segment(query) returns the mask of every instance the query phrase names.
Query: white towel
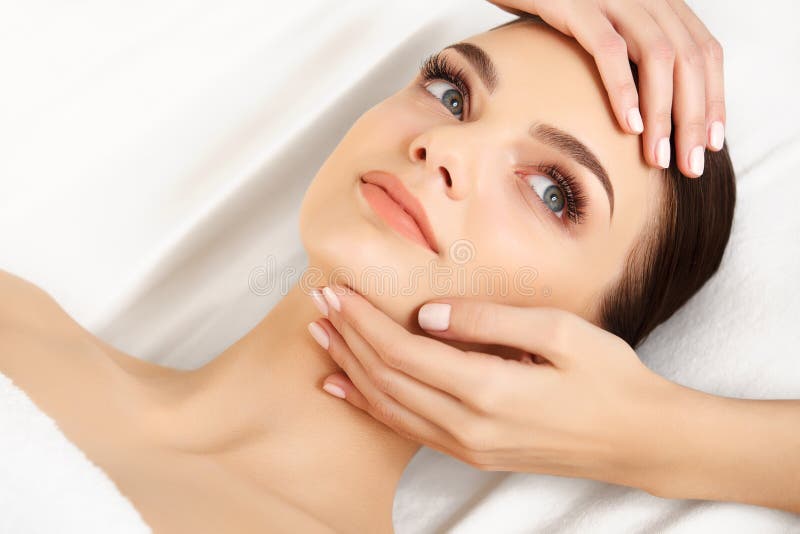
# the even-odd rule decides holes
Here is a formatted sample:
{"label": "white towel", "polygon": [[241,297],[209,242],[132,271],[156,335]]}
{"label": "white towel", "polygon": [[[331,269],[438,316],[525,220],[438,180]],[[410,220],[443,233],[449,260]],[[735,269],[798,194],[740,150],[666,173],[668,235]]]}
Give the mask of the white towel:
{"label": "white towel", "polygon": [[[723,396],[760,399],[800,399],[800,365],[798,361],[800,302],[800,215],[797,210],[800,191],[800,105],[795,94],[800,83],[800,35],[783,21],[799,19],[800,7],[796,2],[770,2],[753,11],[743,3],[689,2],[724,46],[728,124],[726,137],[737,175],[737,205],[730,243],[719,272],[676,315],[655,330],[637,352],[648,367],[671,380],[696,389]],[[752,505],[695,500],[672,500],[657,498],[641,490],[594,481],[542,475],[484,472],[425,447],[412,460],[403,475],[394,505],[394,520],[398,534],[423,532],[484,533],[672,533],[800,533],[800,515]]]}
{"label": "white towel", "polygon": [[135,508],[101,469],[90,461],[60,430],[54,420],[36,406],[27,394],[13,383],[5,374],[0,373],[0,533],[7,534],[139,534],[151,532]]}
{"label": "white towel", "polygon": [[[85,327],[109,343],[150,361],[187,369],[202,365],[253,327],[281,296],[279,289],[260,293],[250,283],[252,273],[271,268],[275,282],[307,262],[297,235],[298,206],[309,181],[351,123],[367,108],[409,82],[420,59],[441,47],[512,18],[482,0],[336,0],[282,1],[148,0],[124,4],[88,0],[66,8],[58,1],[0,2],[0,76],[5,77],[0,106],[0,266],[43,286]],[[722,273],[645,344],[639,354],[654,371],[688,386],[723,395],[761,398],[800,398],[797,318],[800,314],[800,216],[794,208],[800,189],[798,88],[800,47],[798,3],[791,0],[752,3],[699,0],[689,2],[724,46],[728,121],[726,133],[740,181],[738,214]],[[800,517],[749,505],[659,499],[639,491],[592,481],[546,476],[484,473],[424,447],[406,469],[395,500],[394,523],[397,534],[437,532],[800,532]]]}

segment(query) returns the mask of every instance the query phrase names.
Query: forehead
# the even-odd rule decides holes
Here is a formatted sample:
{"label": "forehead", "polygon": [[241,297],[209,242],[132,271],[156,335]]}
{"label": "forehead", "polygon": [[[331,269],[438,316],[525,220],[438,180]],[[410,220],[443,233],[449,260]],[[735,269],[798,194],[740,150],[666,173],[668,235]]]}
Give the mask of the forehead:
{"label": "forehead", "polygon": [[622,245],[631,244],[660,199],[659,170],[650,168],[642,156],[641,136],[626,133],[619,126],[593,57],[573,39],[550,27],[529,20],[479,34],[464,40],[481,48],[491,57],[497,76],[497,86],[490,96],[483,90],[479,91],[477,106],[484,104],[481,115],[491,116],[510,129],[525,131],[534,122],[545,122],[564,130],[577,138],[595,154],[607,172],[614,190],[615,203],[613,222],[608,226],[608,205],[601,186],[584,171],[585,181],[592,189],[593,210],[602,209],[607,231],[613,231],[620,237]]}
{"label": "forehead", "polygon": [[525,21],[473,36],[465,40],[482,48],[489,54],[497,72],[498,83],[492,99],[493,109],[511,108],[518,117],[526,114],[533,120],[549,122],[576,135],[590,126],[595,135],[584,135],[579,137],[588,145],[599,142],[598,137],[625,141],[628,136],[618,126],[601,78],[591,55],[574,40],[547,26],[530,21]]}

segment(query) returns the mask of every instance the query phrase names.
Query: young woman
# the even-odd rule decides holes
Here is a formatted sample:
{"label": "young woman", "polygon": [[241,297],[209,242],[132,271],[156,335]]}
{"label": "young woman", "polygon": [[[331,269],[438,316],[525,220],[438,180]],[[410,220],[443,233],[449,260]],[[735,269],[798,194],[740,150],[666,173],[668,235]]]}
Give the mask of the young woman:
{"label": "young woman", "polygon": [[[525,20],[468,38],[430,58],[415,80],[359,117],[318,172],[303,201],[300,225],[314,287],[343,279],[389,316],[413,331],[418,305],[435,297],[456,294],[458,286],[445,283],[457,271],[469,278],[486,266],[508,277],[508,292],[481,288],[476,294],[507,304],[556,307],[576,313],[635,343],[694,293],[716,270],[729,235],[735,195],[734,177],[726,149],[706,153],[703,180],[686,180],[674,165],[664,171],[650,168],[642,159],[639,139],[619,130],[592,59],[576,42],[547,27]],[[181,371],[147,363],[107,345],[75,323],[45,292],[8,273],[0,277],[0,370],[20,386],[85,454],[105,471],[156,532],[391,532],[393,496],[402,471],[421,445],[401,437],[362,412],[323,393],[318,384],[339,368],[309,334],[306,326],[320,315],[306,284],[296,285],[258,325],[207,365],[193,371]],[[392,291],[370,292],[368,273],[376,267],[390,267],[400,286]],[[465,263],[452,253],[458,243],[469,243],[470,261]],[[535,268],[535,293],[516,275]],[[402,216],[395,198],[414,216]]]}

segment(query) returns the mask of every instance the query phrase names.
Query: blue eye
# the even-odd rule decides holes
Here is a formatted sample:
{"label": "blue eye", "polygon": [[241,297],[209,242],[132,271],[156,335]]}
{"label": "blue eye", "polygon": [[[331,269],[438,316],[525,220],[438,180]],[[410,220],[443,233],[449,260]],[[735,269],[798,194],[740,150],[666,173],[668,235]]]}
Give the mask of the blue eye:
{"label": "blue eye", "polygon": [[[583,191],[580,181],[556,164],[541,161],[537,164],[526,165],[520,170],[515,172],[523,181],[539,198],[554,215],[565,222],[569,221],[572,224],[579,224],[584,221],[585,209],[588,205],[588,200]],[[526,197],[530,194],[522,186],[520,190]],[[566,211],[566,217],[563,216]]]}
{"label": "blue eye", "polygon": [[552,211],[561,219],[566,202],[565,195],[561,188],[549,177],[536,174],[527,177],[527,182],[548,208]]}
{"label": "blue eye", "polygon": [[470,92],[464,70],[451,63],[443,54],[437,53],[427,58],[420,67],[421,86],[435,97],[461,122],[465,119],[465,110],[469,112]]}
{"label": "blue eye", "polygon": [[463,118],[464,99],[459,90],[453,87],[453,85],[447,82],[436,80],[425,86],[425,89],[429,91],[432,95],[439,99],[444,106],[455,116],[460,120]]}

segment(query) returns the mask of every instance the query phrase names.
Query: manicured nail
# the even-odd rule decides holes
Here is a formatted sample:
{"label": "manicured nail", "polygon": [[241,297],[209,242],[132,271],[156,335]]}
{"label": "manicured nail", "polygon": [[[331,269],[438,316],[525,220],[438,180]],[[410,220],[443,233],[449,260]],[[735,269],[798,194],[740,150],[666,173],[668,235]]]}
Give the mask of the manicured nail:
{"label": "manicured nail", "polygon": [[724,125],[719,121],[715,121],[711,123],[710,134],[710,144],[714,149],[719,150],[722,148],[724,141]]}
{"label": "manicured nail", "polygon": [[345,391],[337,385],[330,383],[325,383],[322,388],[330,394],[343,399],[345,398]]}
{"label": "manicured nail", "polygon": [[322,294],[318,289],[312,289],[310,295],[314,303],[322,315],[326,317],[328,316],[328,307]]}
{"label": "manicured nail", "polygon": [[643,123],[641,115],[638,107],[635,107],[628,110],[627,114],[627,118],[628,124],[631,130],[638,134],[643,131]]}
{"label": "manicured nail", "polygon": [[427,330],[438,331],[448,330],[449,324],[451,308],[451,304],[439,303],[429,303],[422,306],[418,313],[418,321],[421,327]]}
{"label": "manicured nail", "polygon": [[337,311],[340,311],[340,303],[338,298],[334,292],[329,286],[325,286],[322,291],[324,296],[327,303]]}
{"label": "manicured nail", "polygon": [[696,146],[691,151],[689,160],[691,172],[698,175],[702,175],[704,167],[704,146]]}
{"label": "manicured nail", "polygon": [[669,140],[667,137],[663,137],[659,139],[656,145],[656,160],[659,166],[665,169],[669,167],[670,157],[670,149]]}
{"label": "manicured nail", "polygon": [[327,350],[329,346],[329,337],[326,331],[319,325],[315,322],[308,323],[308,329],[310,333],[317,343],[323,348]]}

